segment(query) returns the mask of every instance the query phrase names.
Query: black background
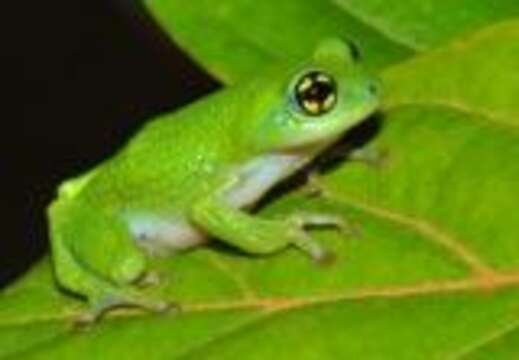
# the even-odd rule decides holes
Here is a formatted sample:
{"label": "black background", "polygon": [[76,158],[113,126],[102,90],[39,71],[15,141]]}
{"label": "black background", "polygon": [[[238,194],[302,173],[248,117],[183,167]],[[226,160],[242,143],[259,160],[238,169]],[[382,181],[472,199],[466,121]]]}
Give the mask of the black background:
{"label": "black background", "polygon": [[21,2],[3,7],[4,31],[8,39],[4,44],[2,52],[5,74],[3,84],[5,92],[0,147],[0,222],[2,229],[0,256],[0,287],[14,280],[47,252],[47,229],[44,212],[60,181],[91,167],[115,151],[148,119],[156,114],[176,108],[218,88],[219,84],[191,61],[161,33],[138,3],[121,0],[60,0],[62,1]]}

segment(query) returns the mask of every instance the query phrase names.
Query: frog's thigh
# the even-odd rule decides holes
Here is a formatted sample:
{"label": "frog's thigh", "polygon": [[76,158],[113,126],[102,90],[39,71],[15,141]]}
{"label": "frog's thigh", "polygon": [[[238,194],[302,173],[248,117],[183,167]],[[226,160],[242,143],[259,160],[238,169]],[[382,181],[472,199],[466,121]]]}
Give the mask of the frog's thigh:
{"label": "frog's thigh", "polygon": [[78,262],[78,258],[74,257],[64,242],[61,237],[54,235],[52,256],[54,267],[54,273],[58,283],[63,289],[85,297],[89,302],[94,298],[102,297],[102,293],[106,292],[115,287],[104,279],[93,272],[91,272],[89,268],[85,268],[88,262]]}
{"label": "frog's thigh", "polygon": [[163,311],[167,309],[169,305],[164,302],[149,298],[147,296],[137,292],[131,287],[113,283],[105,278],[99,276],[99,273],[90,270],[87,263],[78,262],[71,252],[61,243],[57,243],[53,252],[55,259],[55,269],[58,282],[66,289],[80,295],[84,296],[91,306],[90,311],[80,314],[76,320],[80,323],[87,323],[94,322],[107,311],[118,306],[134,306],[149,309],[155,311]]}
{"label": "frog's thigh", "polygon": [[66,290],[85,297],[87,301],[95,307],[98,307],[98,304],[105,302],[105,299],[117,296],[123,291],[120,287],[103,277],[91,267],[88,261],[82,262],[77,259],[64,244],[55,244],[53,252],[54,266],[55,273],[58,283]]}
{"label": "frog's thigh", "polygon": [[[82,277],[86,279],[73,279],[84,285],[75,285],[72,281],[68,281],[67,287],[82,286],[86,288],[80,293],[93,292],[89,283],[93,282],[92,278],[105,279],[106,282],[116,285],[123,285],[131,283],[141,276],[145,268],[145,260],[144,256],[134,243],[126,224],[116,217],[86,206],[70,207],[66,215],[66,220],[58,224],[53,231],[53,236],[56,249],[56,256],[60,258],[55,261],[57,267],[74,267],[68,271],[59,271],[58,278],[66,281],[66,277]],[[68,275],[71,270],[73,275]]]}

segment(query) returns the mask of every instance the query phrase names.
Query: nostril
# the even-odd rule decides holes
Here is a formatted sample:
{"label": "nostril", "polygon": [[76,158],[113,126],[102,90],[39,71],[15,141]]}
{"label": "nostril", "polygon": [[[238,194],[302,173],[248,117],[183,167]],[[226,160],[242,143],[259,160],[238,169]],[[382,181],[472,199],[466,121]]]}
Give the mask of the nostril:
{"label": "nostril", "polygon": [[380,83],[377,81],[371,81],[368,85],[368,92],[371,96],[375,96],[379,95],[380,91]]}
{"label": "nostril", "polygon": [[379,87],[378,83],[375,82],[371,82],[368,86],[368,92],[373,95],[377,95],[379,92]]}

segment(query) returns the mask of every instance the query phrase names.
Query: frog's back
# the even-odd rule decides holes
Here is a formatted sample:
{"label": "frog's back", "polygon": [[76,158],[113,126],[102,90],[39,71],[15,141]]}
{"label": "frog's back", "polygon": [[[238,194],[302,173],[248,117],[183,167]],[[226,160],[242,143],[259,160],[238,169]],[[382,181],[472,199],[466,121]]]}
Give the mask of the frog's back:
{"label": "frog's back", "polygon": [[240,151],[236,151],[238,140],[232,134],[233,125],[230,120],[237,116],[232,108],[227,108],[226,114],[222,114],[222,105],[218,95],[194,104],[173,114],[167,114],[149,122],[119,153],[99,166],[92,177],[81,190],[84,197],[89,201],[118,211],[122,207],[126,208],[151,209],[164,208],[165,211],[182,212],[192,203],[194,197],[213,187],[214,176],[219,170],[230,167],[239,162]]}
{"label": "frog's back", "polygon": [[147,123],[117,155],[100,165],[100,168],[82,189],[82,194],[89,202],[116,210],[124,209],[160,209],[168,212],[185,212],[197,197],[203,196],[204,192],[216,189],[221,181],[220,174],[233,172],[237,166],[243,165],[259,155],[250,147],[251,139],[258,131],[258,123],[271,115],[273,104],[282,100],[286,84],[277,81],[279,68],[272,68],[273,74],[268,73],[231,88],[220,91],[188,106],[179,111],[161,116]]}

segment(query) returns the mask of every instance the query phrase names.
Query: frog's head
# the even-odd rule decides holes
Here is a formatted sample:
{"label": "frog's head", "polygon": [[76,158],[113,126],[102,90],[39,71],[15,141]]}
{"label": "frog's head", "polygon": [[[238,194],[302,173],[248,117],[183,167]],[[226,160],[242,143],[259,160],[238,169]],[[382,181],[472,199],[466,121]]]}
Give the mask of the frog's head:
{"label": "frog's head", "polygon": [[277,92],[283,95],[277,98],[276,104],[263,119],[257,132],[263,150],[274,150],[319,149],[333,142],[345,132],[359,123],[376,110],[379,104],[380,92],[378,80],[366,73],[356,59],[355,49],[338,39],[328,39],[321,42],[315,50],[311,59],[295,70],[287,71]]}

